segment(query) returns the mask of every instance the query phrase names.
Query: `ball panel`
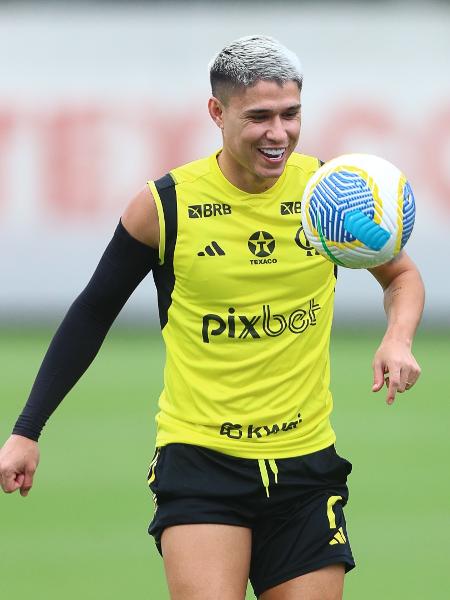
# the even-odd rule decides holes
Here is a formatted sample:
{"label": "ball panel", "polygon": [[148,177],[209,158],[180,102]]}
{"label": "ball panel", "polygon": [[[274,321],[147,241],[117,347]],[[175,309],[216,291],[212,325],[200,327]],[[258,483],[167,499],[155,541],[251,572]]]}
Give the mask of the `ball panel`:
{"label": "ball panel", "polygon": [[375,214],[373,195],[367,183],[361,176],[346,169],[332,172],[325,175],[314,187],[310,199],[309,210],[313,227],[317,229],[317,220],[320,219],[324,234],[328,240],[342,242],[353,242],[356,238],[344,226],[345,217],[351,211],[358,210],[367,215],[371,221]]}
{"label": "ball panel", "polygon": [[359,210],[355,210],[346,214],[344,221],[344,225],[347,231],[351,233],[361,242],[373,250],[379,251],[386,243],[391,236],[391,233],[376,223],[368,216],[364,212]]}
{"label": "ball panel", "polygon": [[414,225],[415,219],[415,200],[413,192],[411,187],[408,181],[406,181],[404,186],[403,195],[403,232],[401,240],[401,249],[405,245],[409,238],[411,234]]}

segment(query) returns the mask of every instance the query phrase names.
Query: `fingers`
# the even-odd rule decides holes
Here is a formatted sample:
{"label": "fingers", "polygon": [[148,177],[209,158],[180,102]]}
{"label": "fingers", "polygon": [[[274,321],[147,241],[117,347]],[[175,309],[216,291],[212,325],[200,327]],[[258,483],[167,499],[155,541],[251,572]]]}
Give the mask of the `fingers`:
{"label": "fingers", "polygon": [[399,369],[391,370],[386,378],[386,383],[388,390],[386,400],[387,404],[390,405],[395,401],[395,397],[396,393],[400,390],[401,386],[401,373]]}
{"label": "fingers", "polygon": [[23,480],[20,486],[20,494],[22,497],[26,497],[31,489],[33,484],[33,481],[34,471],[27,470],[24,476],[22,476]]}
{"label": "fingers", "polygon": [[13,471],[4,471],[0,478],[0,485],[4,492],[9,494],[14,492],[21,487],[25,477],[23,474],[18,474]]}
{"label": "fingers", "polygon": [[421,369],[417,363],[416,361],[415,363],[409,370],[405,383],[405,391],[411,389],[416,383],[419,378],[421,373]]}
{"label": "fingers", "polygon": [[410,372],[405,369],[404,368],[401,372],[400,377],[400,384],[398,390],[399,393],[402,393],[411,387],[411,383],[409,380],[409,373]]}
{"label": "fingers", "polygon": [[412,388],[415,384],[420,374],[420,367],[416,369],[393,369],[385,375],[385,379],[388,390],[386,401],[388,405],[392,405],[395,399],[396,393],[402,393]]}
{"label": "fingers", "polygon": [[382,389],[385,382],[384,372],[384,366],[381,361],[375,360],[373,364],[373,374],[374,376],[372,390],[373,392],[377,392]]}
{"label": "fingers", "polygon": [[14,492],[20,488],[20,495],[24,497],[27,496],[32,487],[33,483],[34,471],[28,470],[24,473],[8,472],[4,472],[0,478],[0,485],[4,492],[9,494]]}

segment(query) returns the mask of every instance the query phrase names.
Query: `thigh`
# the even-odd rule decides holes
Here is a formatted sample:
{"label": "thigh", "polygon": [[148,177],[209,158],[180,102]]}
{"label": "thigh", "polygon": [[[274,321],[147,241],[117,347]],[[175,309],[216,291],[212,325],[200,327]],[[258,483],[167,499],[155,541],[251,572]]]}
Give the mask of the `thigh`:
{"label": "thigh", "polygon": [[192,524],[172,526],[165,529],[161,538],[162,553],[171,600],[244,600],[249,571],[251,548],[251,530],[245,527],[215,524]]}
{"label": "thigh", "polygon": [[148,480],[155,504],[155,513],[148,532],[154,537],[158,549],[161,553],[161,538],[163,531],[167,528],[180,525],[217,524],[251,528],[253,517],[251,502],[255,489],[262,489],[256,476],[258,470],[257,461],[248,461],[227,456],[207,449],[185,444],[170,444],[160,449],[151,465]]}
{"label": "thigh", "polygon": [[344,581],[345,569],[344,565],[331,565],[290,580],[272,588],[266,591],[259,596],[259,600],[300,600],[342,600]]}

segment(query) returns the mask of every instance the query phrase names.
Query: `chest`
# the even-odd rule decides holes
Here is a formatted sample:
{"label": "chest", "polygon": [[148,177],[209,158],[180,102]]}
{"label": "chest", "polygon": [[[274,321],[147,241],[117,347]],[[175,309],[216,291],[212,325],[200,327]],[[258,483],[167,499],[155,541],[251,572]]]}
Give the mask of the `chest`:
{"label": "chest", "polygon": [[205,302],[210,306],[250,306],[266,302],[286,302],[290,297],[294,303],[300,298],[310,298],[330,275],[330,264],[315,252],[306,238],[301,223],[301,206],[298,198],[279,198],[257,204],[208,201],[194,204],[181,197],[178,200],[178,216],[177,239],[174,257],[174,268],[177,284],[187,302]]}

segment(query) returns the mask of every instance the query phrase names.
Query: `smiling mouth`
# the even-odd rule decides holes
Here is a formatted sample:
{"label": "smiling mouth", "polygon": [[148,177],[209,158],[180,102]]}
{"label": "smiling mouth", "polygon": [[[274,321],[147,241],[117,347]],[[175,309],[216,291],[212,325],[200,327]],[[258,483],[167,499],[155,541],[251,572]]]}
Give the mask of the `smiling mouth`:
{"label": "smiling mouth", "polygon": [[258,148],[258,150],[265,158],[271,162],[276,163],[281,162],[286,152],[286,148]]}

